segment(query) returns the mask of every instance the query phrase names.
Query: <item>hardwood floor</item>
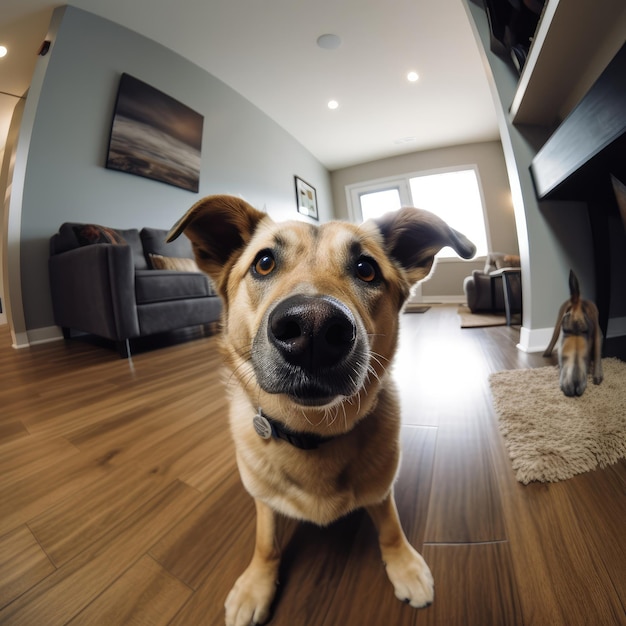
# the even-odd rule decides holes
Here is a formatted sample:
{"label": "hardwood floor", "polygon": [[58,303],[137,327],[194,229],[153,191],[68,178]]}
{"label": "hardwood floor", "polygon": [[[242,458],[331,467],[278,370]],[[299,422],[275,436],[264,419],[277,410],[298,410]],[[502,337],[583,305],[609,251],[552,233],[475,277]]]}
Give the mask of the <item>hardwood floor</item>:
{"label": "hardwood floor", "polygon": [[[42,345],[19,351],[11,350],[7,328],[0,329],[0,624],[31,626],[71,624],[196,626],[223,624],[223,602],[230,588],[249,561],[253,548],[254,506],[239,481],[225,415],[226,403],[214,336],[143,352],[133,357],[132,368],[112,350],[79,341]],[[516,625],[559,626],[626,624],[626,462],[557,484],[517,484],[497,429],[487,378],[492,371],[554,363],[516,350],[519,328],[460,329],[455,307],[435,306],[426,313],[403,315],[400,350],[394,372],[401,388],[404,420],[402,465],[396,488],[397,506],[408,537],[429,562],[437,584],[434,605],[419,612],[397,601],[386,578],[369,517],[358,511],[326,529],[286,522],[282,530],[285,545],[279,594],[271,626],[329,626]]]}

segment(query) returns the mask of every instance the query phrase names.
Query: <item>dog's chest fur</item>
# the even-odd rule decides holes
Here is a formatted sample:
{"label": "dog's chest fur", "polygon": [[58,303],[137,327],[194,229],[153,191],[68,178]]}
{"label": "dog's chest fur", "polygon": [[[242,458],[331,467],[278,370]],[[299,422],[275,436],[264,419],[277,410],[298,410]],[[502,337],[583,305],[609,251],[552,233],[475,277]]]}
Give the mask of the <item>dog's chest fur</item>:
{"label": "dog's chest fur", "polygon": [[[399,446],[388,443],[398,441],[399,423],[395,390],[391,387],[381,390],[378,404],[372,413],[361,420],[351,431],[322,444],[316,450],[300,450],[281,440],[262,440],[251,425],[255,412],[245,394],[237,389],[231,400],[230,424],[236,444],[238,464],[244,486],[253,496],[266,502],[276,510],[288,516],[326,525],[358,508],[378,502],[386,495],[397,471],[399,460]],[[316,461],[312,467],[311,456]]]}

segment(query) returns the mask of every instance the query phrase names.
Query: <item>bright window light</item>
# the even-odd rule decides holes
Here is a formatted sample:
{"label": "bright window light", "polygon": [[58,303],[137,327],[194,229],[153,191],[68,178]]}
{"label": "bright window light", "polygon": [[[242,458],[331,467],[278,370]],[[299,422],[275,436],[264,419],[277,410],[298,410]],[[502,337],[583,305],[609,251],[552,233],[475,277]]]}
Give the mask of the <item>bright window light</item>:
{"label": "bright window light", "polygon": [[[471,169],[418,176],[409,179],[410,190],[414,206],[433,212],[454,228],[468,237],[477,246],[477,255],[487,255],[487,241],[482,201],[476,173]],[[449,248],[445,248],[437,256],[442,257],[453,257],[457,255]]]}
{"label": "bright window light", "polygon": [[390,211],[394,211],[401,208],[401,202],[399,192],[397,188],[384,190],[360,195],[360,202],[363,219],[363,221],[377,218]]}
{"label": "bright window light", "polygon": [[[358,222],[380,217],[385,213],[396,210],[403,206],[414,206],[435,213],[451,226],[468,237],[477,246],[477,256],[486,256],[488,249],[485,216],[480,188],[476,170],[472,167],[463,169],[443,171],[434,173],[414,174],[354,185],[349,188],[351,208],[353,219]],[[447,247],[440,251],[437,258],[459,258],[451,248]]]}

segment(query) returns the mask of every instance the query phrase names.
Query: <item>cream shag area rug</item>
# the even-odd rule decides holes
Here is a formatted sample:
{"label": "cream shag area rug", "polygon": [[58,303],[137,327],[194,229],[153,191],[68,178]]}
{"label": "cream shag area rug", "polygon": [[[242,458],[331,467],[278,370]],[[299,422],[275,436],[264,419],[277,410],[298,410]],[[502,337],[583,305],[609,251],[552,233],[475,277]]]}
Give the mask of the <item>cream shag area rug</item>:
{"label": "cream shag area rug", "polygon": [[626,457],[626,363],[616,358],[607,358],[603,360],[604,380],[600,385],[594,385],[590,379],[586,390],[580,398],[567,398],[559,388],[559,370],[557,366],[496,372],[489,379],[500,428],[518,481],[527,484],[532,481],[553,482],[570,478],[575,475],[612,464]]}

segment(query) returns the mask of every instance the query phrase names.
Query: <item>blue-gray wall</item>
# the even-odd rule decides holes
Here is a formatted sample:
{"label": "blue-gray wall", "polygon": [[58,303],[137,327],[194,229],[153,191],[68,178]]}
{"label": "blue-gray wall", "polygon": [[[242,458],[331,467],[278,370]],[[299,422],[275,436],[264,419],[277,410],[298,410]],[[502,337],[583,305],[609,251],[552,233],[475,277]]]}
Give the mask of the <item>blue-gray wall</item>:
{"label": "blue-gray wall", "polygon": [[[217,192],[240,195],[278,220],[296,218],[294,175],[298,175],[317,188],[321,222],[332,218],[333,212],[329,173],[303,146],[256,107],[224,83],[165,47],[111,22],[73,7],[58,8],[53,17],[52,47],[47,57],[41,59],[39,87],[29,93],[32,128],[25,171],[21,215],[21,283],[26,331],[53,326],[47,274],[48,239],[64,221],[92,222],[122,228],[150,226],[168,228],[200,197]],[[118,81],[124,71],[184,103],[204,116],[200,192],[196,194],[158,182],[104,168]],[[31,129],[23,129],[26,138]]]}

